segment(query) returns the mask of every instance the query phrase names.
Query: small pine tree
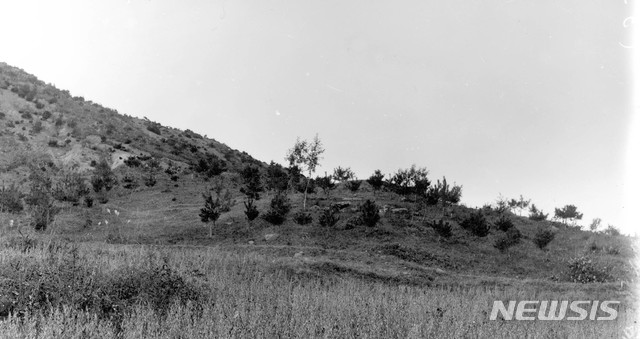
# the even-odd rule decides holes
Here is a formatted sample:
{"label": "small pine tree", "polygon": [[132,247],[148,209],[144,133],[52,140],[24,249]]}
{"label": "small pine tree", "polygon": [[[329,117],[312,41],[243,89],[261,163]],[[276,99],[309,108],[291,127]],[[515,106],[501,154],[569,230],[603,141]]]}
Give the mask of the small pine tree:
{"label": "small pine tree", "polygon": [[549,214],[544,214],[542,210],[538,210],[538,208],[534,205],[536,204],[531,204],[529,211],[530,212],[529,217],[530,220],[539,221],[543,221],[547,219],[548,215]]}
{"label": "small pine tree", "polygon": [[300,225],[304,225],[309,224],[313,221],[312,215],[303,211],[298,211],[298,212],[294,214],[293,218],[296,223]]}
{"label": "small pine tree", "polygon": [[349,167],[343,168],[339,166],[338,167],[334,169],[333,178],[334,180],[338,182],[342,182],[350,180],[354,178],[355,176],[354,174]]}
{"label": "small pine tree", "polygon": [[322,177],[317,176],[315,180],[316,185],[322,189],[326,196],[327,195],[329,194],[327,193],[335,187],[335,183],[333,181],[331,176],[326,175]]}
{"label": "small pine tree", "polygon": [[212,239],[212,228],[215,227],[216,222],[222,213],[221,208],[222,205],[219,196],[217,196],[214,201],[210,191],[206,194],[202,194],[205,201],[205,205],[200,211],[199,215],[203,223],[209,224],[209,232],[208,237]]}
{"label": "small pine tree", "polygon": [[330,206],[332,207],[324,208],[323,212],[319,218],[319,222],[321,226],[327,227],[331,227],[335,225],[339,220],[338,213],[339,213],[339,209],[335,206]]}
{"label": "small pine tree", "polygon": [[589,228],[592,232],[596,232],[599,227],[600,227],[602,220],[599,218],[594,218],[589,226]]}
{"label": "small pine tree", "polygon": [[477,210],[479,211],[474,212],[466,218],[461,222],[460,226],[468,230],[476,236],[481,237],[486,237],[489,233],[490,227],[481,211]]}
{"label": "small pine tree", "polygon": [[270,223],[276,225],[280,225],[285,221],[286,217],[290,210],[291,206],[289,200],[283,192],[277,192],[270,202],[270,208],[268,212],[262,216],[263,218]]}
{"label": "small pine tree", "polygon": [[520,241],[522,236],[519,230],[514,227],[508,229],[505,233],[499,235],[496,239],[493,246],[503,253],[505,252],[511,247],[517,245]]}
{"label": "small pine tree", "polygon": [[555,211],[555,218],[560,219],[566,224],[567,219],[568,220],[572,222],[576,220],[581,220],[583,215],[582,213],[578,212],[577,207],[574,205],[565,205],[562,209],[556,208]]}
{"label": "small pine tree", "polygon": [[253,200],[259,200],[260,198],[259,193],[264,190],[261,181],[261,177],[259,169],[254,166],[248,165],[242,170],[241,174],[244,184],[244,186],[239,190],[243,193],[249,198]]}
{"label": "small pine tree", "polygon": [[254,203],[254,199],[248,197],[246,201],[244,203],[245,208],[245,212],[244,212],[246,216],[249,221],[250,222],[257,218],[259,216],[259,212],[256,207]]}
{"label": "small pine tree", "polygon": [[380,170],[375,170],[374,174],[370,176],[367,180],[368,183],[372,186],[374,190],[374,194],[381,189],[384,183],[384,174],[382,174]]}
{"label": "small pine tree", "polygon": [[103,158],[96,165],[91,178],[91,183],[94,190],[97,193],[103,190],[109,191],[119,183],[109,164],[105,158]]}
{"label": "small pine tree", "polygon": [[360,188],[362,181],[360,180],[349,180],[351,181],[347,181],[345,185],[351,192],[355,193]]}
{"label": "small pine tree", "polygon": [[446,222],[442,219],[440,219],[437,223],[435,220],[427,224],[431,227],[439,234],[437,235],[447,238],[451,237],[452,233],[452,227],[450,223]]}
{"label": "small pine tree", "polygon": [[361,218],[365,225],[370,226],[368,227],[373,227],[377,224],[380,219],[379,210],[378,206],[371,200],[367,199],[360,207]]}
{"label": "small pine tree", "polygon": [[540,228],[536,233],[534,238],[533,241],[536,245],[538,248],[543,249],[554,239],[555,235],[555,233],[550,229],[544,229]]}
{"label": "small pine tree", "polygon": [[514,225],[512,221],[505,215],[501,215],[499,219],[494,223],[494,226],[499,230],[505,232],[514,227]]}

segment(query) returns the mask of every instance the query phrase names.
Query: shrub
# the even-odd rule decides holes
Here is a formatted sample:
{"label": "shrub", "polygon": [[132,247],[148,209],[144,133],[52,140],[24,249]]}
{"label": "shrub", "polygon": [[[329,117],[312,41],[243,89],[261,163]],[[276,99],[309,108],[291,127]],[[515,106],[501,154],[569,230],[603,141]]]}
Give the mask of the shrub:
{"label": "shrub", "polygon": [[41,109],[44,108],[45,105],[42,103],[38,101],[36,103],[36,107],[37,109]]}
{"label": "shrub", "polygon": [[504,214],[500,216],[500,217],[494,224],[495,227],[499,230],[505,232],[514,227],[514,226],[513,222]]}
{"label": "shrub", "polygon": [[538,210],[534,203],[532,204],[529,209],[530,212],[529,217],[530,220],[539,221],[547,220],[548,214],[544,214],[542,210]]}
{"label": "shrub", "polygon": [[154,175],[152,174],[147,175],[149,176],[145,176],[144,181],[145,186],[150,187],[152,187],[156,185],[157,181]]}
{"label": "shrub", "polygon": [[90,190],[81,174],[74,172],[62,174],[56,181],[53,193],[55,198],[60,201],[65,201],[75,203],[79,201],[81,197],[89,194]]}
{"label": "shrub", "polygon": [[93,176],[91,178],[91,183],[95,192],[100,192],[103,188],[108,191],[118,184],[117,179],[110,166],[106,159],[102,158],[96,166],[93,172]]}
{"label": "shrub", "polygon": [[519,243],[522,236],[519,230],[514,227],[510,227],[506,232],[499,235],[498,236],[494,243],[494,247],[498,249],[502,253],[506,252],[509,248]]}
{"label": "shrub", "polygon": [[537,231],[533,240],[533,241],[536,245],[538,248],[543,249],[554,239],[555,235],[555,233],[550,229],[542,229],[542,228]]}
{"label": "shrub", "polygon": [[610,273],[610,269],[606,267],[600,267],[594,263],[592,259],[586,256],[579,257],[570,259],[568,263],[568,277],[571,282],[586,283],[598,282],[603,283],[612,280]]}
{"label": "shrub", "polygon": [[358,191],[358,190],[361,185],[362,181],[360,180],[351,180],[345,183],[346,187],[352,192],[354,192]]}
{"label": "shrub", "polygon": [[327,175],[328,176],[319,177],[318,175],[314,181],[316,186],[320,187],[326,195],[331,189],[335,188],[335,184],[332,180],[332,177]]}
{"label": "shrub", "polygon": [[374,227],[380,219],[379,210],[378,206],[371,200],[367,199],[359,208],[360,212],[360,216],[364,224],[370,227]]}
{"label": "shrub", "polygon": [[52,115],[50,111],[46,110],[45,110],[42,115],[42,120],[45,120],[49,119]]}
{"label": "shrub", "polygon": [[279,225],[283,223],[285,219],[291,208],[289,200],[284,193],[278,192],[272,199],[270,203],[270,208],[267,213],[262,216],[268,222],[275,225]]}
{"label": "shrub", "polygon": [[452,235],[452,227],[450,223],[446,222],[442,219],[440,219],[437,223],[435,220],[427,224],[431,227],[436,231],[438,235],[443,237],[448,238]]}
{"label": "shrub", "polygon": [[124,160],[124,163],[129,167],[138,167],[142,166],[142,163],[139,158],[135,156],[131,156]]}
{"label": "shrub", "polygon": [[302,211],[298,211],[300,212],[295,213],[293,217],[294,220],[297,224],[302,225],[310,224],[313,220],[311,214]]}
{"label": "shrub", "polygon": [[283,191],[287,189],[288,181],[288,177],[287,173],[281,165],[271,161],[268,167],[267,166],[266,185],[267,189],[277,191]]}
{"label": "shrub", "polygon": [[254,199],[248,197],[246,202],[245,200],[244,204],[245,208],[245,212],[244,212],[246,216],[249,221],[253,221],[255,219],[259,216],[259,212],[256,207],[254,203]]}
{"label": "shrub", "polygon": [[94,198],[88,195],[86,197],[85,195],[84,201],[87,208],[91,208],[93,206]]}
{"label": "shrub", "polygon": [[382,174],[380,170],[375,170],[374,174],[370,176],[367,180],[368,183],[373,187],[374,191],[376,191],[380,190],[384,182],[384,174]]}
{"label": "shrub", "polygon": [[320,225],[326,227],[331,227],[335,225],[339,220],[338,213],[339,213],[339,209],[335,206],[331,206],[329,207],[324,209],[322,214],[320,215],[319,220]]}
{"label": "shrub", "polygon": [[58,143],[57,140],[53,139],[50,139],[48,142],[48,146],[51,147],[58,147]]}
{"label": "shrub", "polygon": [[401,195],[407,195],[411,194],[423,196],[425,195],[431,182],[427,179],[428,171],[426,168],[419,168],[414,164],[408,169],[399,169],[390,179],[388,183],[395,192]]}
{"label": "shrub", "polygon": [[469,231],[476,236],[480,237],[484,237],[488,235],[490,228],[484,216],[480,210],[478,210],[467,217],[461,222],[460,226]]}

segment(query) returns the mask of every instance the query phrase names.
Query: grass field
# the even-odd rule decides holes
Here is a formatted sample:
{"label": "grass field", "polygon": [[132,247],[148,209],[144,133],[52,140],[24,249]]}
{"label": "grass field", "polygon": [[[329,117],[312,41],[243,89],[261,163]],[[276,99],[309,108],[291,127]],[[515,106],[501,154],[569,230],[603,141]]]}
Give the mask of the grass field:
{"label": "grass field", "polygon": [[[300,258],[275,259],[254,253],[234,253],[222,248],[172,247],[94,243],[71,244],[41,236],[27,244],[14,235],[5,235],[0,242],[0,275],[3,301],[14,300],[13,314],[0,323],[2,338],[83,338],[87,337],[116,338],[302,337],[353,338],[620,338],[632,332],[638,313],[636,298],[628,291],[621,291],[610,284],[585,285],[531,280],[509,286],[507,281],[487,281],[477,285],[411,286],[392,281],[384,282],[341,273],[316,275],[304,269]],[[619,317],[613,321],[490,321],[488,315],[494,300],[620,300]]]}

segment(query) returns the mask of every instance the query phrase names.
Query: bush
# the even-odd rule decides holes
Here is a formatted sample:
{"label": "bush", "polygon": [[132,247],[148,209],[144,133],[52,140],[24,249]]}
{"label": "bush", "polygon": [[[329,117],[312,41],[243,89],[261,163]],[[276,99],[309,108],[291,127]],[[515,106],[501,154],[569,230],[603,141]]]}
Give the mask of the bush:
{"label": "bush", "polygon": [[91,208],[93,206],[94,198],[88,195],[86,197],[85,195],[84,201],[87,208]]}
{"label": "bush", "polygon": [[582,256],[569,260],[568,265],[568,277],[571,282],[586,283],[598,282],[603,283],[612,280],[610,273],[610,269],[606,267],[600,267],[594,263],[592,259],[586,256]]}
{"label": "bush", "polygon": [[505,215],[504,214],[500,216],[500,217],[494,224],[494,225],[497,229],[501,231],[506,232],[510,229],[512,229],[514,226],[513,222]]}
{"label": "bush", "polygon": [[254,203],[254,199],[253,199],[249,197],[247,201],[244,202],[245,210],[245,212],[244,212],[246,216],[249,221],[253,221],[255,219],[259,216],[259,212],[256,207]]}
{"label": "bush", "polygon": [[360,188],[362,181],[360,180],[351,180],[345,183],[346,187],[352,192],[356,192]]}
{"label": "bush", "polygon": [[81,197],[89,194],[90,190],[81,174],[74,172],[69,173],[65,173],[57,179],[54,187],[53,194],[56,199],[60,201],[65,201],[75,203],[79,201]]}
{"label": "bush", "polygon": [[370,227],[374,227],[380,219],[379,210],[378,206],[372,201],[368,199],[365,203],[361,205],[359,209],[360,211],[360,215],[364,224]]}
{"label": "bush", "polygon": [[296,223],[300,225],[303,225],[310,224],[313,220],[312,216],[308,213],[301,211],[300,211],[295,214],[294,214],[293,218]]}
{"label": "bush", "polygon": [[440,219],[437,223],[435,220],[427,224],[431,227],[436,231],[438,235],[443,237],[448,238],[452,235],[452,227],[450,223],[446,222],[442,219]]}
{"label": "bush", "polygon": [[152,174],[147,175],[149,176],[145,176],[144,181],[145,186],[150,187],[152,187],[156,185],[157,181],[154,175]]}
{"label": "bush", "polygon": [[339,209],[338,208],[334,206],[330,206],[330,207],[324,209],[322,214],[320,215],[319,220],[320,225],[326,227],[331,227],[335,225],[339,220],[338,213],[339,213]]}
{"label": "bush", "polygon": [[509,248],[519,243],[522,236],[520,232],[517,228],[513,227],[507,230],[506,232],[499,235],[498,236],[494,243],[494,247],[498,249],[502,253],[506,252]]}
{"label": "bush", "polygon": [[484,237],[488,235],[490,228],[484,216],[480,210],[474,212],[463,220],[460,225],[463,228],[469,231],[476,236],[480,237]]}
{"label": "bush", "polygon": [[51,147],[58,147],[58,143],[57,140],[53,139],[50,139],[48,142],[48,146]]}
{"label": "bush", "polygon": [[367,181],[373,188],[375,192],[376,191],[380,190],[384,182],[384,176],[380,170],[375,170],[373,175],[371,175]]}
{"label": "bush", "polygon": [[534,238],[533,241],[535,243],[538,248],[543,249],[554,239],[555,235],[555,233],[550,229],[539,229],[536,233]]}
{"label": "bush", "polygon": [[262,216],[268,222],[275,225],[279,225],[283,223],[285,219],[291,208],[289,200],[284,193],[278,192],[272,199],[270,203],[270,208],[268,212]]}

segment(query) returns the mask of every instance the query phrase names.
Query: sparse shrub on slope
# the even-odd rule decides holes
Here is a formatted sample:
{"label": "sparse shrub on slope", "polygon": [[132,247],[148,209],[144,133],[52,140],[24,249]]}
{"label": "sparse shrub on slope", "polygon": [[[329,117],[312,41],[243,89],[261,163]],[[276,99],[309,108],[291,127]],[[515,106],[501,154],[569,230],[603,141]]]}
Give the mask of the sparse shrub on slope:
{"label": "sparse shrub on slope", "polygon": [[331,227],[335,225],[339,220],[338,213],[339,213],[339,209],[338,208],[334,206],[330,206],[330,207],[324,209],[323,212],[319,218],[319,222],[321,226],[327,227]]}
{"label": "sparse shrub on slope", "polygon": [[222,213],[221,209],[222,205],[219,195],[214,200],[211,192],[207,192],[207,194],[203,194],[203,198],[205,202],[205,206],[200,209],[200,217],[202,222],[209,225],[209,232],[208,237],[212,239],[212,228],[216,226],[214,225]]}
{"label": "sparse shrub on slope", "polygon": [[289,200],[283,192],[277,192],[270,202],[270,208],[267,213],[263,214],[263,218],[270,223],[276,225],[282,224],[285,220],[286,216],[289,212],[291,208]]}
{"label": "sparse shrub on slope", "polygon": [[610,268],[598,266],[590,257],[584,256],[570,259],[568,265],[568,277],[570,281],[580,283],[587,283],[598,282],[602,283],[613,280],[610,274]]}
{"label": "sparse shrub on slope", "polygon": [[362,182],[363,181],[355,179],[357,180],[351,180],[345,183],[346,186],[350,191],[355,193],[360,187]]}
{"label": "sparse shrub on slope", "polygon": [[505,215],[501,215],[498,220],[494,223],[494,226],[499,230],[505,232],[514,227],[514,225],[512,221]]}
{"label": "sparse shrub on slope", "polygon": [[536,204],[531,204],[529,211],[530,212],[529,217],[530,220],[539,221],[543,221],[547,219],[548,215],[549,214],[544,214],[542,210],[538,210],[538,208],[534,205]]}
{"label": "sparse shrub on slope", "polygon": [[294,221],[298,224],[300,225],[304,225],[312,223],[313,220],[312,215],[303,211],[298,211],[300,212],[295,213],[293,217]]}
{"label": "sparse shrub on slope", "polygon": [[437,223],[435,220],[427,224],[435,230],[437,234],[443,237],[448,238],[452,235],[452,227],[450,223],[446,222],[442,219],[440,219]]}
{"label": "sparse shrub on slope", "polygon": [[56,181],[54,191],[54,196],[57,200],[75,203],[79,202],[80,198],[89,194],[90,190],[85,181],[84,177],[76,172],[63,172],[60,177]]}
{"label": "sparse shrub on slope", "polygon": [[499,234],[494,243],[494,247],[498,249],[502,253],[506,252],[509,248],[516,245],[520,242],[522,235],[520,231],[514,227],[510,227],[505,233]]}
{"label": "sparse shrub on slope", "polygon": [[554,239],[555,235],[555,233],[550,229],[546,229],[540,228],[536,233],[534,238],[533,241],[535,243],[538,248],[543,249]]}
{"label": "sparse shrub on slope", "polygon": [[318,176],[314,181],[316,185],[317,186],[321,188],[325,194],[326,194],[335,187],[335,183],[333,181],[331,176],[327,175],[322,177]]}
{"label": "sparse shrub on slope", "polygon": [[360,216],[364,224],[370,227],[374,227],[380,219],[379,211],[379,207],[371,200],[367,199],[359,208],[360,212]]}
{"label": "sparse shrub on slope", "polygon": [[246,198],[248,199],[244,202],[245,210],[244,212],[247,218],[250,222],[257,218],[258,217],[260,213],[254,203],[254,199],[250,198]]}
{"label": "sparse shrub on slope", "polygon": [[479,210],[474,212],[463,220],[460,224],[461,227],[469,231],[476,236],[480,237],[484,237],[488,235],[490,227],[481,211]]}
{"label": "sparse shrub on slope", "polygon": [[373,175],[371,175],[367,181],[373,188],[374,189],[374,193],[380,190],[382,187],[384,183],[384,174],[379,170],[375,170]]}
{"label": "sparse shrub on slope", "polygon": [[271,161],[267,168],[266,183],[267,189],[274,191],[283,191],[287,189],[288,181],[288,176],[285,170],[281,165]]}
{"label": "sparse shrub on slope", "polygon": [[91,183],[93,188],[95,192],[99,192],[103,190],[109,191],[119,183],[109,164],[106,159],[102,158],[97,164],[94,170],[93,175],[91,178]]}

